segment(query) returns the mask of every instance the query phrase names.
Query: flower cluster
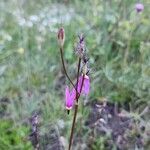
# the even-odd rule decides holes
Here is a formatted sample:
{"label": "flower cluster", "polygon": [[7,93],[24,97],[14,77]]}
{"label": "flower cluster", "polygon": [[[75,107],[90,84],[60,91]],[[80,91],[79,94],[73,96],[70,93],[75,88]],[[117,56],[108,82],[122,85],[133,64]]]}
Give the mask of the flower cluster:
{"label": "flower cluster", "polygon": [[73,136],[75,126],[76,118],[78,110],[78,102],[81,94],[82,95],[88,95],[90,90],[90,79],[88,75],[89,70],[88,67],[88,60],[86,52],[86,48],[84,39],[85,39],[83,35],[80,35],[77,43],[75,48],[75,52],[78,57],[79,62],[78,60],[77,73],[76,84],[73,83],[68,74],[66,69],[63,54],[63,49],[65,38],[65,32],[63,28],[60,28],[57,35],[59,47],[60,49],[60,54],[62,62],[63,69],[66,76],[70,82],[73,87],[71,90],[70,90],[68,86],[66,86],[65,93],[65,107],[69,115],[69,111],[73,108],[74,104],[75,104],[74,114],[73,119],[71,131],[70,137],[68,150],[72,149],[71,148]]}
{"label": "flower cluster", "polygon": [[85,40],[84,42],[85,37],[82,35],[78,36],[78,41],[75,48],[75,52],[79,59],[79,64],[77,69],[78,71],[77,76],[77,80],[76,84],[74,84],[67,73],[67,72],[64,61],[63,56],[63,48],[65,37],[65,33],[64,28],[60,28],[58,31],[57,37],[58,39],[58,43],[60,47],[60,48],[62,63],[64,70],[66,76],[70,82],[73,86],[72,90],[71,88],[70,90],[68,86],[66,86],[65,93],[65,104],[66,108],[68,111],[72,109],[74,104],[77,100],[78,103],[78,100],[81,94],[84,95],[88,95],[88,94],[90,90],[90,80],[88,75],[88,61],[86,51]]}
{"label": "flower cluster", "polygon": [[83,64],[82,71],[82,75],[80,75],[75,86],[70,93],[70,97],[68,99],[68,87],[66,87],[66,109],[68,110],[72,109],[73,105],[74,105],[75,101],[78,101],[78,97],[79,98],[81,94],[84,95],[88,95],[90,90],[90,80],[88,74],[87,76],[88,69],[87,64],[88,60],[86,58],[86,50],[85,43],[83,35],[80,35],[79,38],[79,40],[76,46],[75,51],[77,55],[82,61],[82,66]]}
{"label": "flower cluster", "polygon": [[82,94],[84,95],[88,95],[90,90],[90,80],[88,76],[86,75],[81,75],[79,78],[79,80],[77,84],[76,85],[76,89],[73,88],[70,92],[68,86],[67,85],[65,94],[66,98],[65,96],[66,101],[66,108],[67,110],[71,110],[76,100],[77,98],[78,100],[78,96]]}

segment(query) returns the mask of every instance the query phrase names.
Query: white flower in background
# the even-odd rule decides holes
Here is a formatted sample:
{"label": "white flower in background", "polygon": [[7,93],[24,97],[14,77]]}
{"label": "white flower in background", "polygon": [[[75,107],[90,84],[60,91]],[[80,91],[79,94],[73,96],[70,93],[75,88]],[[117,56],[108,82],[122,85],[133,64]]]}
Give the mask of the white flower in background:
{"label": "white flower in background", "polygon": [[39,20],[38,16],[34,15],[31,15],[29,18],[30,21],[34,23],[38,21],[39,21]]}

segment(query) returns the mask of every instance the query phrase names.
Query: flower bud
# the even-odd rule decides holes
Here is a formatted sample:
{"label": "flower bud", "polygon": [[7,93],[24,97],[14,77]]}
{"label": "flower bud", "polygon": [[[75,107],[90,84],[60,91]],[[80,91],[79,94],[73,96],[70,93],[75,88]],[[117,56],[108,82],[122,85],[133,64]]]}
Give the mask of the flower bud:
{"label": "flower bud", "polygon": [[63,47],[65,39],[65,32],[64,28],[61,27],[58,32],[57,39],[58,37],[58,43],[60,47]]}

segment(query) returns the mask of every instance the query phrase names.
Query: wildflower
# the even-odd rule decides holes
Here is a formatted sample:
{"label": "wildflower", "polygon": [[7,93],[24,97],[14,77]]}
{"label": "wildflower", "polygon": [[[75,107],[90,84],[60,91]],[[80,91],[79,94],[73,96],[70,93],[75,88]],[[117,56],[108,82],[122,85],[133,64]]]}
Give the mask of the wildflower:
{"label": "wildflower", "polygon": [[63,47],[65,39],[65,32],[64,28],[60,28],[57,35],[58,41],[59,46],[62,47]]}
{"label": "wildflower", "polygon": [[73,106],[75,98],[75,92],[76,94],[75,90],[72,90],[72,92],[70,92],[68,86],[66,88],[65,94],[66,98],[65,96],[66,105],[65,103],[66,107],[66,109],[69,110],[71,110]]}
{"label": "wildflower", "polygon": [[77,55],[81,58],[83,58],[84,54],[85,56],[86,49],[83,35],[80,35],[79,38],[79,40],[76,46],[75,51]]}
{"label": "wildflower", "polygon": [[135,6],[136,10],[138,13],[142,11],[143,11],[144,7],[145,6],[141,3],[137,3]]}
{"label": "wildflower", "polygon": [[79,94],[84,93],[82,94],[88,95],[88,94],[90,90],[90,80],[88,76],[87,75],[83,75],[79,77],[78,88],[78,90]]}

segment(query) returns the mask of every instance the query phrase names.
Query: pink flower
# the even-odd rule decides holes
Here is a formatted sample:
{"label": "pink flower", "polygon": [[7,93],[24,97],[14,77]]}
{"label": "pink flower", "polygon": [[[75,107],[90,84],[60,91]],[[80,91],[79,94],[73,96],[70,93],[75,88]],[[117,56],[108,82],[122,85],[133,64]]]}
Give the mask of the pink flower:
{"label": "pink flower", "polygon": [[136,10],[138,13],[142,11],[143,11],[144,7],[145,6],[141,3],[137,3],[135,6]]}
{"label": "pink flower", "polygon": [[66,109],[69,110],[71,110],[74,104],[75,96],[75,92],[73,89],[71,93],[69,90],[69,88],[67,85],[65,93],[65,100],[66,104],[64,105],[66,105]]}
{"label": "pink flower", "polygon": [[87,75],[83,75],[79,77],[78,88],[78,90],[79,94],[84,93],[82,94],[88,95],[90,90],[90,80],[88,76]]}
{"label": "pink flower", "polygon": [[[90,89],[90,80],[88,76],[87,75],[83,75],[79,77],[78,86],[77,90],[80,95],[81,93],[87,95],[89,93]],[[65,104],[66,108],[68,111],[72,109],[77,96],[76,93],[76,91],[73,87],[72,91],[69,91],[69,87],[67,85],[65,93]]]}

